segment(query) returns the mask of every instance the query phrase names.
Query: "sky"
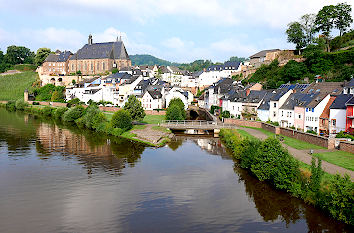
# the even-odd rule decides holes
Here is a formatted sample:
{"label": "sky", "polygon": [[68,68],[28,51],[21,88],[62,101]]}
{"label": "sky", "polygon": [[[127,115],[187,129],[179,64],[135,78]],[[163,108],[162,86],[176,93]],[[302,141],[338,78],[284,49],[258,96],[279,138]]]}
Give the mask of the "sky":
{"label": "sky", "polygon": [[[52,49],[68,50],[75,52],[87,43],[88,35],[93,34],[93,42],[102,42],[115,41],[117,36],[121,36],[129,54],[150,54],[160,58],[175,62],[189,62],[199,59],[210,59],[215,62],[228,60],[231,56],[248,57],[257,52],[264,49],[294,49],[294,45],[287,43],[285,31],[288,23],[298,20],[303,15],[309,13],[316,13],[325,5],[336,4],[344,1],[329,0],[184,0],[21,0],[0,0],[0,50],[6,51],[7,46],[12,45],[25,46],[35,51],[43,46]],[[354,0],[345,1],[353,6]]]}

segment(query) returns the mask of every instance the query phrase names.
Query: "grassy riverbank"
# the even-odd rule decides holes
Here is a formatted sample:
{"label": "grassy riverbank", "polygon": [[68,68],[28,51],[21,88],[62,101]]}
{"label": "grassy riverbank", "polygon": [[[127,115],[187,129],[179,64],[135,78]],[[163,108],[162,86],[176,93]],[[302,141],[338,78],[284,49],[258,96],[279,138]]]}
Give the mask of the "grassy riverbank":
{"label": "grassy riverbank", "polygon": [[32,83],[38,78],[38,74],[36,72],[28,71],[26,72],[16,74],[0,76],[0,100],[15,100],[23,98],[24,93],[23,95],[25,89],[27,89],[31,90],[32,88]]}
{"label": "grassy riverbank", "polygon": [[316,156],[321,159],[328,162],[342,167],[348,169],[352,171],[354,171],[354,154],[348,152],[342,151],[331,151],[327,152],[315,153],[314,156]]}
{"label": "grassy riverbank", "polygon": [[[62,107],[53,107],[47,106],[29,105],[22,101],[10,101],[6,104],[0,104],[0,107],[4,107],[10,111],[22,111],[30,114],[53,119],[58,120],[66,124],[76,125],[79,128],[87,128],[94,131],[108,135],[117,136],[143,143],[150,146],[159,147],[164,146],[169,140],[169,136],[170,132],[164,131],[161,128],[157,129],[153,127],[146,127],[149,125],[134,125],[125,129],[119,128],[112,122],[112,113],[109,119],[106,117],[107,113],[101,112],[95,104],[86,108],[86,109],[79,105],[70,108]],[[152,141],[149,137],[141,137],[138,133],[142,131],[151,135],[159,140]]]}
{"label": "grassy riverbank", "polygon": [[221,129],[220,133],[220,137],[226,147],[230,149],[234,158],[239,161],[239,166],[250,171],[256,177],[260,180],[272,184],[275,188],[283,190],[292,194],[292,195],[302,199],[306,202],[312,204],[328,213],[333,217],[349,224],[354,224],[354,183],[350,181],[349,176],[342,177],[339,175],[330,175],[323,172],[321,166],[321,161],[319,160],[317,166],[314,159],[311,166],[302,164],[290,155],[277,139],[271,137],[263,141],[255,139],[244,133],[240,133],[236,130]]}

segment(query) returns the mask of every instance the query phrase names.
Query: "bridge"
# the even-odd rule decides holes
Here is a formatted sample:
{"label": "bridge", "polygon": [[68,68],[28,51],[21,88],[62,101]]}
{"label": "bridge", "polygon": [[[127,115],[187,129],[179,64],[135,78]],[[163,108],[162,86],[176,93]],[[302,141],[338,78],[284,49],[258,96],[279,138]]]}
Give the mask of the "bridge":
{"label": "bridge", "polygon": [[235,125],[231,124],[226,124],[222,122],[212,121],[189,120],[179,120],[181,121],[173,120],[167,120],[161,122],[160,125],[164,127],[168,128],[172,130],[199,130],[214,131],[214,134],[218,134],[221,128],[227,128],[232,129],[230,128],[235,128]]}

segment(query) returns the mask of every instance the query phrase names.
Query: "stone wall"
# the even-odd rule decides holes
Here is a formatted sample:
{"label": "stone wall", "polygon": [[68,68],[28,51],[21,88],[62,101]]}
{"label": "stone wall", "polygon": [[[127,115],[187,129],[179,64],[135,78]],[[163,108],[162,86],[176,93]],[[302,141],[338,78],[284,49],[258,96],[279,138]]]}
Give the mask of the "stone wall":
{"label": "stone wall", "polygon": [[162,111],[150,110],[145,110],[145,113],[148,115],[165,115],[166,113],[166,111]]}
{"label": "stone wall", "polygon": [[276,129],[279,128],[273,125],[262,122],[261,127],[258,127],[264,129],[270,132],[277,134],[279,134],[279,131]]}
{"label": "stone wall", "polygon": [[238,119],[226,118],[225,120],[224,118],[224,123],[229,124],[234,124],[238,126],[244,126],[249,127],[262,128],[262,122],[258,121],[250,121]]}
{"label": "stone wall", "polygon": [[280,129],[280,134],[285,136],[293,138],[310,143],[316,145],[330,149],[334,149],[334,140],[321,136],[316,135],[303,132],[291,129],[279,127]]}
{"label": "stone wall", "polygon": [[339,148],[340,150],[352,153],[354,153],[354,143],[352,140],[351,142],[347,141],[348,142],[340,142],[339,144]]}

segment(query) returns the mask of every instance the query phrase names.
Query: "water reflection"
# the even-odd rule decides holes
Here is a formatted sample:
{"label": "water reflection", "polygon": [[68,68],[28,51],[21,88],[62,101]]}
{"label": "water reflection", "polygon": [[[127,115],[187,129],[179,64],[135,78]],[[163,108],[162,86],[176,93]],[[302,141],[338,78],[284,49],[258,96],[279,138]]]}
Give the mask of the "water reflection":
{"label": "water reflection", "polygon": [[311,232],[349,232],[349,227],[330,218],[316,209],[285,193],[277,191],[265,183],[259,181],[237,166],[237,162],[232,160],[217,138],[178,137],[166,147],[158,149],[148,148],[139,143],[133,143],[124,139],[107,137],[84,130],[54,124],[50,121],[40,120],[20,114],[4,112],[0,108],[0,232],[164,232]]}

